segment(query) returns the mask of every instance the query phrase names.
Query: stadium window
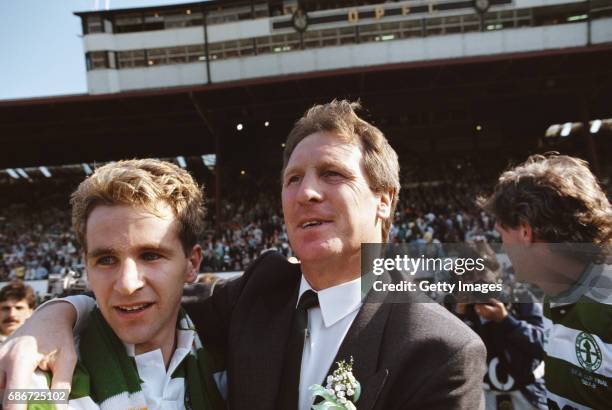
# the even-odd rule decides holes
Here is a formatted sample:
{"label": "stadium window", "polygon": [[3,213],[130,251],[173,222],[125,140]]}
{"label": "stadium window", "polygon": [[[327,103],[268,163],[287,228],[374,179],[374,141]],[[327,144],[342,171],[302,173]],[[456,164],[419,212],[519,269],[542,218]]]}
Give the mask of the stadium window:
{"label": "stadium window", "polygon": [[266,18],[270,16],[269,9],[267,5],[268,4],[261,4],[257,6],[256,5],[255,14],[255,18]]}
{"label": "stadium window", "polygon": [[459,16],[449,16],[444,18],[444,29],[446,34],[460,33],[462,30],[461,24],[461,20]]}
{"label": "stadium window", "polygon": [[221,43],[210,43],[208,49],[209,47],[209,58],[212,60],[222,59],[223,48],[223,44]]}
{"label": "stadium window", "polygon": [[228,41],[223,43],[223,57],[226,58],[231,58],[238,57],[240,56],[239,51],[239,42],[237,41]]}
{"label": "stadium window", "polygon": [[426,30],[426,34],[427,36],[443,34],[444,30],[442,20],[442,18],[432,18],[425,21],[427,21]]}
{"label": "stadium window", "polygon": [[379,32],[380,30],[380,25],[378,24],[371,24],[369,25],[364,25],[359,27],[360,35],[366,35],[366,36],[370,34]]}
{"label": "stadium window", "polygon": [[130,13],[118,14],[115,18],[115,31],[118,33],[124,33],[142,31],[143,29],[143,15],[139,12],[137,13]]}
{"label": "stadium window", "polygon": [[117,52],[117,59],[118,65],[120,69],[129,68],[133,67],[132,66],[131,55],[132,51],[120,51],[122,52]]}
{"label": "stadium window", "polygon": [[303,34],[304,46],[306,48],[320,48],[321,46],[321,42],[320,37],[321,31],[317,30],[318,31],[307,31]]}
{"label": "stadium window", "polygon": [[471,32],[480,31],[480,20],[478,15],[474,14],[464,15],[460,16],[460,21],[462,32]]}
{"label": "stadium window", "polygon": [[301,40],[300,39],[300,34],[298,33],[290,33],[292,34],[287,34],[285,37],[285,45],[283,51],[288,51],[292,49],[299,49],[300,47]]}
{"label": "stadium window", "polygon": [[252,14],[250,10],[248,11],[239,12],[237,15],[237,18],[239,21],[244,20],[248,20],[252,19]]}
{"label": "stadium window", "polygon": [[255,53],[254,44],[254,40],[249,38],[250,39],[245,39],[239,40],[240,54],[242,56],[247,56],[254,55]]}
{"label": "stadium window", "polygon": [[401,22],[401,37],[403,38],[420,37],[422,29],[421,20],[408,20]]}
{"label": "stadium window", "polygon": [[164,23],[164,27],[167,29],[187,27],[187,22],[186,15],[182,11],[172,10],[162,14]]}
{"label": "stadium window", "polygon": [[[213,24],[221,24],[225,23],[238,21],[238,11],[235,9],[230,9],[222,10],[224,9],[220,9],[209,12],[207,22],[212,25]],[[249,19],[250,17],[250,6],[249,9]]]}
{"label": "stadium window", "polygon": [[322,38],[321,41],[323,47],[329,46],[333,46],[338,45],[339,38],[338,35],[337,29],[330,29],[326,30],[322,30],[321,35]]}
{"label": "stadium window", "polygon": [[185,63],[187,62],[187,58],[186,47],[184,46],[181,46],[177,47],[172,47],[167,49],[168,55],[168,62],[171,64],[178,64]]}
{"label": "stadium window", "polygon": [[270,53],[272,52],[270,44],[270,37],[266,36],[262,37],[256,38],[256,42],[257,54],[265,54]]}
{"label": "stadium window", "polygon": [[203,24],[203,16],[202,12],[193,12],[192,10],[192,13],[186,16],[187,27],[188,26],[202,26]]}
{"label": "stadium window", "polygon": [[162,30],[165,28],[164,19],[160,13],[156,11],[149,11],[144,14],[144,21],[143,30],[148,31],[158,30]]}
{"label": "stadium window", "polygon": [[144,50],[131,50],[129,51],[123,51],[117,53],[118,65],[120,69],[126,68],[143,67],[146,65],[145,60],[145,54]]}
{"label": "stadium window", "polygon": [[194,45],[190,46],[187,46],[186,49],[187,62],[192,62],[205,61],[206,57],[205,58],[204,46],[202,45]]}
{"label": "stadium window", "polygon": [[151,49],[147,50],[147,64],[150,66],[157,65],[161,65],[168,64],[168,59],[167,52],[168,50],[164,48],[159,48],[155,49]]}
{"label": "stadium window", "polygon": [[99,33],[104,32],[104,27],[102,21],[102,19],[100,15],[91,15],[86,18],[87,22],[87,26],[86,27],[87,31],[86,34],[88,34]]}
{"label": "stadium window", "polygon": [[356,28],[354,27],[344,27],[339,29],[340,43],[340,44],[344,45],[345,44],[352,44],[356,43]]}
{"label": "stadium window", "polygon": [[103,69],[107,68],[107,51],[97,51],[95,52],[90,52],[86,53],[86,66],[88,71],[99,69]]}
{"label": "stadium window", "polygon": [[146,65],[146,54],[144,50],[133,50],[132,55],[133,67],[145,67]]}
{"label": "stadium window", "polygon": [[532,9],[518,9],[513,11],[515,11],[515,27],[528,27],[533,25],[533,22]]}
{"label": "stadium window", "polygon": [[276,53],[290,50],[290,47],[286,44],[286,40],[285,35],[276,35],[270,37],[270,44],[271,52]]}

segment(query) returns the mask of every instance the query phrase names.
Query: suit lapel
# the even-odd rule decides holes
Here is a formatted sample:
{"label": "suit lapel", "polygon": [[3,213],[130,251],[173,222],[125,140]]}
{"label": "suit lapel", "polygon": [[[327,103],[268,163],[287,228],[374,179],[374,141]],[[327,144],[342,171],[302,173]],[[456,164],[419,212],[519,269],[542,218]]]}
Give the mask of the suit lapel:
{"label": "suit lapel", "polygon": [[[353,356],[353,374],[362,386],[362,392],[357,404],[358,410],[369,410],[373,407],[383,387],[388,375],[388,369],[378,369],[378,361],[387,319],[391,310],[391,303],[381,303],[382,298],[380,293],[369,292],[360,310],[342,343],[330,370],[328,374],[335,370],[335,362],[342,360],[349,361]],[[388,282],[390,278],[386,277],[382,280]]]}

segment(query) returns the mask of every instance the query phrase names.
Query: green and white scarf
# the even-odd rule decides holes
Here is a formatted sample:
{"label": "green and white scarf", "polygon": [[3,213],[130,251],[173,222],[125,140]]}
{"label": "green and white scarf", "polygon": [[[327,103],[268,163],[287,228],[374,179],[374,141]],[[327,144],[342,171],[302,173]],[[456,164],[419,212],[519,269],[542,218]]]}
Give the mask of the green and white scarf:
{"label": "green and white scarf", "polygon": [[[78,361],[72,381],[71,393],[69,399],[76,402],[89,398],[103,410],[146,410],[147,406],[134,358],[129,356],[124,345],[104,319],[97,307],[89,317],[87,328],[81,336]],[[184,359],[170,377],[185,379],[185,408],[196,410],[218,410],[227,409],[213,378],[213,373],[223,369],[223,362],[204,348],[196,333],[190,353]],[[192,322],[186,313],[181,308],[176,330],[195,330]],[[28,404],[28,410],[55,410],[54,404]]]}

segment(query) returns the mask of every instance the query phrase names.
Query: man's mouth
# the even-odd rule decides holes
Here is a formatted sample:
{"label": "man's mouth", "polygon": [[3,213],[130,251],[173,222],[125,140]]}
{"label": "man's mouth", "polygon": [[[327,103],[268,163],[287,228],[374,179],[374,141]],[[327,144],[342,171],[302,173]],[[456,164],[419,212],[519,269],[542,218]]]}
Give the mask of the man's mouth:
{"label": "man's mouth", "polygon": [[141,304],[122,305],[118,305],[114,306],[114,308],[123,313],[135,313],[143,311],[153,305],[153,303],[139,303]]}
{"label": "man's mouth", "polygon": [[328,222],[330,221],[318,220],[309,220],[305,222],[301,224],[300,223],[300,228],[305,229],[306,229],[322,225],[323,224]]}

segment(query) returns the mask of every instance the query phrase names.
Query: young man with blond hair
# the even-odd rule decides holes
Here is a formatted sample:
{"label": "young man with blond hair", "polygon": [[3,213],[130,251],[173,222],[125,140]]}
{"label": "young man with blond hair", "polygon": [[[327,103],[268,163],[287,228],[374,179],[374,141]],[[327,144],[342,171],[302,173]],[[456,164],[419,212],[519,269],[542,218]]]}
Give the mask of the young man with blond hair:
{"label": "young man with blond hair", "polygon": [[[203,196],[200,189],[187,172],[172,164],[155,159],[122,161],[102,166],[78,186],[71,199],[73,227],[83,251],[89,285],[95,295],[97,304],[86,308],[87,319],[80,337],[78,364],[73,378],[69,407],[76,409],[196,409],[209,410],[225,408],[213,377],[215,365],[212,357],[202,345],[190,319],[180,307],[183,284],[195,280],[201,260],[201,249],[197,241],[203,229]],[[46,387],[45,376],[38,374],[37,383]]]}
{"label": "young man with blond hair", "polygon": [[612,243],[612,206],[585,161],[565,155],[532,155],[523,163],[503,173],[500,177],[493,193],[482,205],[497,217],[496,228],[501,234],[505,249],[516,271],[516,279],[538,285],[547,295],[544,306],[545,344],[545,379],[549,409],[609,409],[612,399],[612,273],[610,254]]}

